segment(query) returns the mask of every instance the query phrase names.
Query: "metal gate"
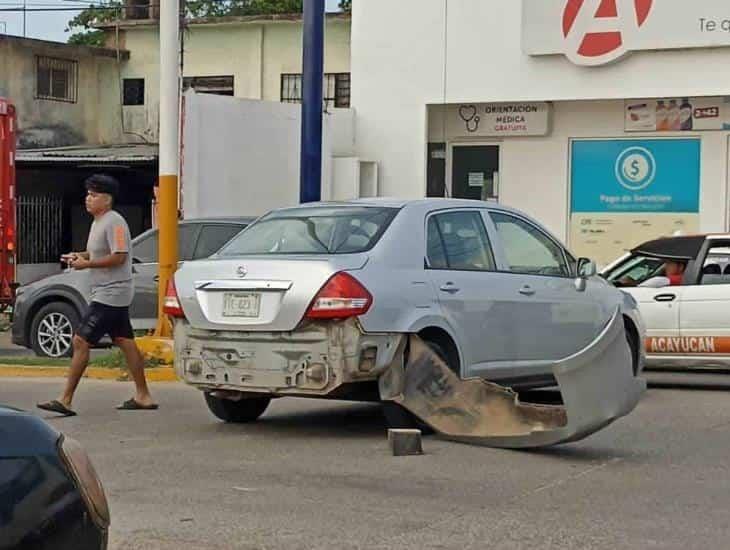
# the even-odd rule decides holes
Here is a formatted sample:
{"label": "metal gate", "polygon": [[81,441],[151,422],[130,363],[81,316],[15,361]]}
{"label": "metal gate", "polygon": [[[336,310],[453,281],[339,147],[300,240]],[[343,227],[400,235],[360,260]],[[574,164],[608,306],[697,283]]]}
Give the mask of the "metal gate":
{"label": "metal gate", "polygon": [[19,196],[17,202],[17,216],[18,264],[27,264],[58,263],[62,254],[63,222],[63,199],[54,197],[34,196]]}

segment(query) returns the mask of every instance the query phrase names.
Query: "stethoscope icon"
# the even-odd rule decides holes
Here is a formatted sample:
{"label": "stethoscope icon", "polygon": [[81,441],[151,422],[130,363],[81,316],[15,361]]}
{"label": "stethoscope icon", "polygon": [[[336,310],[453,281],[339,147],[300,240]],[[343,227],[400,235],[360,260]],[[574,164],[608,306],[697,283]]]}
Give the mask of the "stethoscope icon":
{"label": "stethoscope icon", "polygon": [[478,111],[475,105],[463,105],[459,107],[459,115],[461,119],[465,122],[466,126],[468,132],[472,133],[477,131],[479,127],[480,123],[480,116],[478,116]]}

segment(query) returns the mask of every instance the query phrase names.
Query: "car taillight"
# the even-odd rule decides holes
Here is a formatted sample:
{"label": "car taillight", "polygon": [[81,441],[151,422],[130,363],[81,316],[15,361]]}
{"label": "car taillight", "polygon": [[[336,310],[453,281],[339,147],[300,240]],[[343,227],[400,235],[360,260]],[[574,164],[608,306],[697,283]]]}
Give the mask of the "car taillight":
{"label": "car taillight", "polygon": [[181,305],[179,299],[173,279],[171,278],[168,282],[163,307],[163,311],[166,315],[177,318],[184,318],[184,313]]}
{"label": "car taillight", "polygon": [[63,435],[60,440],[59,453],[74,481],[87,507],[92,521],[102,529],[107,529],[110,523],[110,516],[108,504],[102,484],[86,452],[78,442]]}
{"label": "car taillight", "polygon": [[305,317],[311,319],[338,319],[364,315],[372,305],[373,300],[372,296],[364,286],[352,276],[343,271],[332,276],[319,292],[308,309]]}

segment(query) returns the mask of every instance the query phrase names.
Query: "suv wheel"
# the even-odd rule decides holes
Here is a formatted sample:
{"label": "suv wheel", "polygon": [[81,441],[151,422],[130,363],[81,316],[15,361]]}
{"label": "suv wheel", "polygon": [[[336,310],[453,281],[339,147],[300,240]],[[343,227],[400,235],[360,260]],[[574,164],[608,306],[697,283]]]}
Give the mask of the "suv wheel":
{"label": "suv wheel", "polygon": [[271,400],[269,397],[262,397],[244,398],[239,401],[236,401],[214,397],[211,393],[205,392],[205,401],[210,411],[219,419],[229,423],[246,423],[255,421],[265,412]]}
{"label": "suv wheel", "polygon": [[42,307],[35,316],[32,322],[30,338],[34,352],[40,357],[59,358],[72,356],[73,352],[72,340],[74,331],[79,321],[79,314],[73,306],[63,302],[53,302]]}

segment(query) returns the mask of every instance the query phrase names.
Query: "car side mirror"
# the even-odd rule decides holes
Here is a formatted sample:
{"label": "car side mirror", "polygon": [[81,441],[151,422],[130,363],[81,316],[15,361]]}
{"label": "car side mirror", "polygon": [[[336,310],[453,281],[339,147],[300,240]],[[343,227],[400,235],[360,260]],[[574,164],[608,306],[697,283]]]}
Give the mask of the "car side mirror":
{"label": "car side mirror", "polygon": [[587,258],[579,258],[577,265],[577,277],[575,281],[575,286],[577,291],[582,292],[586,291],[588,279],[597,275],[597,267],[594,261]]}
{"label": "car side mirror", "polygon": [[596,264],[594,261],[587,258],[579,258],[577,265],[577,274],[579,278],[587,279],[596,276],[598,272]]}

